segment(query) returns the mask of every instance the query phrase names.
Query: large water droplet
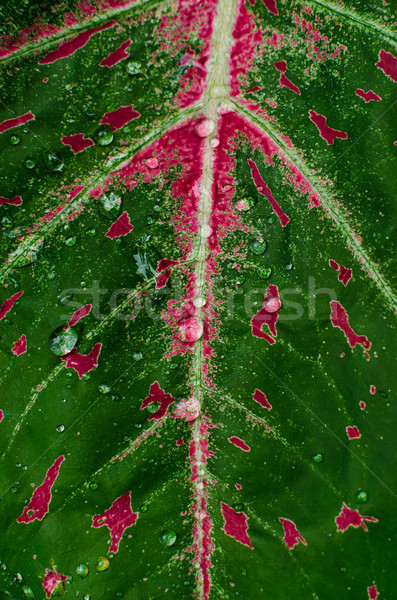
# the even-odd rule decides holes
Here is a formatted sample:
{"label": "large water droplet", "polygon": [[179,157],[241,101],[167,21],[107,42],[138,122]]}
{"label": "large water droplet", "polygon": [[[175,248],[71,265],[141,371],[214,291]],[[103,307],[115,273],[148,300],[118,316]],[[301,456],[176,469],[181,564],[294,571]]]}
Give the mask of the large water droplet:
{"label": "large water droplet", "polygon": [[55,172],[61,172],[64,166],[64,161],[59,157],[51,152],[47,153],[46,152],[44,159],[46,166],[50,171]]}
{"label": "large water droplet", "polygon": [[76,569],[76,572],[80,577],[85,578],[89,573],[89,569],[87,565],[83,563],[82,563],[78,565]]}
{"label": "large water droplet", "polygon": [[140,74],[141,72],[142,66],[140,62],[132,61],[130,61],[125,64],[125,69],[128,74],[132,76],[135,76]]}
{"label": "large water droplet", "polygon": [[194,342],[201,338],[203,331],[203,324],[194,317],[189,317],[179,323],[179,327],[180,337],[183,341],[189,342]]}
{"label": "large water droplet", "polygon": [[98,387],[98,391],[102,394],[108,394],[111,390],[111,385],[105,382],[102,382]]}
{"label": "large water droplet", "polygon": [[193,303],[196,308],[200,308],[206,305],[206,300],[204,297],[200,296],[195,296],[197,297],[193,298]]}
{"label": "large water droplet", "polygon": [[166,530],[161,533],[159,537],[161,543],[165,546],[172,546],[176,541],[177,537],[176,533],[172,530]]}
{"label": "large water droplet", "polygon": [[36,164],[35,160],[33,158],[27,157],[24,162],[24,166],[28,169],[30,170],[35,168]]}
{"label": "large water droplet", "polygon": [[79,335],[77,330],[73,328],[69,328],[66,332],[62,326],[53,331],[49,338],[49,345],[50,349],[55,355],[59,356],[63,356],[69,353],[76,346]]}
{"label": "large water droplet", "polygon": [[261,279],[267,279],[271,276],[272,272],[272,271],[271,267],[265,266],[261,266],[258,270],[258,274]]}
{"label": "large water droplet", "polygon": [[236,205],[237,210],[241,212],[246,212],[250,210],[256,205],[257,201],[257,200],[251,197],[244,197],[243,199],[237,200]]}
{"label": "large water droplet", "polygon": [[267,248],[267,244],[266,241],[264,241],[254,240],[250,245],[250,249],[254,255],[260,255],[264,254]]}
{"label": "large water droplet", "polygon": [[317,453],[312,456],[312,460],[317,463],[319,463],[323,462],[324,459],[322,454],[321,453]]}
{"label": "large water droplet", "polygon": [[360,490],[356,493],[355,498],[357,503],[366,503],[368,500],[368,493],[364,490]]}
{"label": "large water droplet", "polygon": [[100,556],[97,562],[96,567],[96,571],[100,572],[104,571],[108,569],[110,565],[110,562],[108,558],[104,556]]}
{"label": "large water droplet", "polygon": [[98,203],[99,207],[101,213],[104,214],[110,218],[113,218],[118,216],[121,210],[122,200],[121,196],[114,192],[110,192],[110,193],[102,195],[99,199]]}
{"label": "large water droplet", "polygon": [[109,125],[104,124],[99,128],[96,131],[94,135],[94,140],[95,138],[96,143],[102,146],[106,146],[112,143],[114,138],[114,136],[113,131]]}
{"label": "large water droplet", "polygon": [[211,119],[204,119],[198,123],[194,128],[195,133],[199,136],[199,137],[204,138],[208,136],[213,132],[215,128],[215,124],[213,120]]}
{"label": "large water droplet", "polygon": [[212,233],[212,227],[208,224],[203,224],[200,229],[200,234],[203,239],[210,237]]}
{"label": "large water droplet", "polygon": [[149,412],[152,414],[156,413],[158,410],[160,406],[160,403],[155,402],[151,402],[147,407],[148,412]]}
{"label": "large water droplet", "polygon": [[16,134],[12,134],[9,138],[9,143],[12,145],[18,145],[20,142],[21,141],[19,136]]}

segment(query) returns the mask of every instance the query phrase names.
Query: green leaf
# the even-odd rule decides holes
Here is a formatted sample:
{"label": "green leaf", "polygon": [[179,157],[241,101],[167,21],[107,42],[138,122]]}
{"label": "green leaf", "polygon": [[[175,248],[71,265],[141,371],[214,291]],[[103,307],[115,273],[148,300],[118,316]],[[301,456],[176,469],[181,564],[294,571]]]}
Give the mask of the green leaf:
{"label": "green leaf", "polygon": [[396,299],[396,198],[397,38],[392,4],[357,2],[254,0],[179,2],[106,0],[96,4],[15,3],[1,8],[0,199],[1,240],[0,353],[1,382],[0,443],[0,596],[18,600],[62,596],[92,600],[155,598],[186,599],[273,598],[277,600],[391,599],[397,588],[394,555],[396,542],[395,409]]}

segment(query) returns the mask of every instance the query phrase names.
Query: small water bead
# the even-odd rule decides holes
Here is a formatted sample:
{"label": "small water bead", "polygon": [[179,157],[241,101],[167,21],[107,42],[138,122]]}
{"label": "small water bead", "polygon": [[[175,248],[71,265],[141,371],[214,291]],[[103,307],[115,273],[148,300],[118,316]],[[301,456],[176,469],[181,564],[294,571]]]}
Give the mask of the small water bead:
{"label": "small water bead", "polygon": [[50,171],[55,172],[61,172],[64,167],[64,161],[56,155],[50,152],[45,155],[44,159],[46,166]]}
{"label": "small water bead", "polygon": [[256,240],[252,242],[251,241],[250,248],[251,252],[256,255],[260,255],[264,254],[267,248],[267,245],[266,241],[262,241]]}
{"label": "small water bead", "polygon": [[24,471],[28,470],[28,466],[27,465],[23,465],[22,468]]}
{"label": "small water bead", "polygon": [[67,383],[66,385],[65,383],[65,388],[67,389],[71,389],[72,388],[71,384]]}
{"label": "small water bead", "polygon": [[266,266],[263,266],[258,269],[258,274],[261,279],[267,279],[271,276],[272,272],[272,270],[271,268]]}
{"label": "small water bead", "polygon": [[312,456],[312,460],[316,463],[320,463],[323,462],[324,458],[322,454],[321,453],[317,453]]}
{"label": "small water bead", "polygon": [[273,224],[277,219],[276,215],[273,213],[268,216],[267,220],[269,224]]}
{"label": "small water bead", "polygon": [[27,598],[35,598],[35,595],[32,589],[31,588],[27,586],[23,586],[22,589],[22,591]]}
{"label": "small water bead", "polygon": [[111,390],[111,385],[105,382],[102,382],[98,387],[98,391],[102,394],[108,394]]}
{"label": "small water bead", "polygon": [[104,571],[108,569],[110,565],[110,562],[108,558],[104,556],[100,556],[97,562],[96,567],[96,571],[100,572]]}
{"label": "small water bead", "polygon": [[112,393],[111,398],[114,402],[120,402],[122,398],[121,397],[121,396],[117,394],[113,394]]}
{"label": "small water bead", "polygon": [[156,212],[161,212],[163,208],[161,205],[157,204],[153,206],[153,210]]}
{"label": "small water bead", "polygon": [[157,218],[152,215],[150,215],[148,216],[146,221],[148,225],[152,225],[156,222]]}
{"label": "small water bead", "polygon": [[94,138],[97,144],[101,146],[106,146],[110,145],[113,141],[114,137],[113,131],[110,126],[109,126],[105,124],[96,130],[95,135],[94,133]]}
{"label": "small water bead", "polygon": [[136,361],[141,361],[143,358],[143,354],[141,352],[135,351],[132,354],[133,359]]}
{"label": "small water bead", "polygon": [[145,160],[145,163],[148,168],[153,169],[158,167],[158,159],[154,157],[152,157]]}
{"label": "small water bead", "polygon": [[54,280],[56,278],[56,274],[54,272],[50,272],[47,274],[47,278],[50,280]]}
{"label": "small water bead", "polygon": [[14,486],[10,488],[10,492],[13,493],[13,494],[17,492],[18,488],[15,486]]}
{"label": "small water bead", "polygon": [[4,562],[0,561],[0,569],[4,571],[6,571],[7,570],[7,566]]}
{"label": "small water bead", "polygon": [[69,328],[66,332],[63,326],[61,326],[52,333],[49,338],[49,345],[50,349],[55,355],[59,356],[63,356],[67,354],[73,350],[77,343],[78,337],[78,332],[73,328]]}
{"label": "small water bead", "polygon": [[220,142],[219,143],[219,139],[215,138],[213,140],[212,138],[210,145],[214,148],[218,146]]}
{"label": "small water bead", "polygon": [[293,268],[293,264],[289,262],[289,264],[288,262],[285,266],[285,268],[287,271],[291,271]]}
{"label": "small water bead", "polygon": [[9,143],[12,145],[18,145],[20,142],[21,141],[19,136],[15,134],[12,134],[9,138]]}
{"label": "small water bead", "polygon": [[57,431],[61,433],[65,431],[65,426],[62,424],[61,424],[57,426],[56,429]]}
{"label": "small water bead", "polygon": [[83,597],[83,600],[91,600],[91,596],[89,594],[85,594]]}
{"label": "small water bead", "polygon": [[74,296],[75,295],[71,292],[67,292],[69,293],[62,292],[58,298],[58,304],[63,305],[67,305],[73,300]]}
{"label": "small water bead", "polygon": [[211,226],[209,224],[205,224],[201,226],[200,233],[201,237],[205,239],[206,238],[210,237],[213,231]]}
{"label": "small water bead", "polygon": [[154,402],[152,403],[150,403],[147,407],[148,412],[149,412],[152,414],[156,413],[158,410],[160,406],[160,403]]}
{"label": "small water bead", "polygon": [[97,233],[95,229],[90,229],[88,230],[87,231],[87,235],[91,237],[95,237]]}
{"label": "small water bead", "polygon": [[197,297],[193,298],[193,303],[196,308],[200,308],[206,305],[206,300],[204,297],[200,296],[195,296]]}
{"label": "small water bead", "polygon": [[16,573],[13,577],[12,582],[13,580],[13,583],[21,584],[23,582],[23,578],[21,574],[20,573]]}
{"label": "small water bead", "polygon": [[94,482],[91,482],[90,484],[90,488],[93,490],[97,490],[99,486],[98,487],[98,483]]}
{"label": "small water bead", "polygon": [[355,498],[356,502],[362,504],[367,502],[368,500],[368,493],[364,490],[360,490],[356,493]]}
{"label": "small water bead", "polygon": [[26,134],[30,133],[30,129],[28,127],[24,127],[22,130],[24,134]]}
{"label": "small water bead", "polygon": [[36,163],[34,159],[28,157],[28,158],[25,159],[24,164],[25,167],[30,170],[34,169],[36,165]]}
{"label": "small water bead", "polygon": [[16,462],[16,467],[19,468],[23,465],[21,464],[23,463],[19,462],[17,464]]}
{"label": "small water bead", "polygon": [[89,573],[89,569],[87,565],[83,563],[82,563],[78,565],[76,569],[76,572],[80,577],[85,578]]}
{"label": "small water bead", "polygon": [[139,511],[143,513],[147,512],[148,508],[148,506],[144,504],[139,508]]}
{"label": "small water bead", "polygon": [[242,503],[235,503],[237,504],[233,504],[232,507],[233,508],[235,512],[243,512],[244,510],[244,504]]}
{"label": "small water bead", "polygon": [[140,62],[132,61],[130,61],[125,64],[125,69],[128,74],[132,76],[136,76],[140,74],[142,69],[142,66]]}
{"label": "small water bead", "polygon": [[241,212],[247,212],[253,208],[256,204],[257,200],[251,197],[245,197],[236,201],[236,208]]}
{"label": "small water bead", "polygon": [[169,547],[176,543],[177,537],[176,533],[172,530],[166,530],[161,533],[159,537],[160,542],[165,546]]}
{"label": "small water bead", "polygon": [[70,237],[65,240],[65,245],[69,247],[71,247],[75,246],[77,242],[77,238],[75,237]]}
{"label": "small water bead", "polygon": [[[142,426],[142,424],[138,422],[136,423],[135,424],[135,428],[140,429]],[[142,400],[141,401],[142,403]]]}
{"label": "small water bead", "polygon": [[204,119],[198,123],[194,128],[195,133],[199,136],[199,137],[204,138],[208,136],[214,131],[215,127],[215,122],[211,119]]}
{"label": "small water bead", "polygon": [[347,570],[347,568],[345,566],[341,566],[343,567],[340,567],[340,571],[342,572],[346,572]]}
{"label": "small water bead", "polygon": [[388,393],[384,391],[380,390],[378,392],[381,397],[381,398],[386,399],[389,397]]}

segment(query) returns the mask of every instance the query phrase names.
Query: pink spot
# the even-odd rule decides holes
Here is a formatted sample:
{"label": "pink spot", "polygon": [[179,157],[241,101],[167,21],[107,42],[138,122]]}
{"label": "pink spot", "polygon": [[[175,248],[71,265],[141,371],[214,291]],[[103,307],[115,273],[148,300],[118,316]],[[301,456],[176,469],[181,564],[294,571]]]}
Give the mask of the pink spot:
{"label": "pink spot", "polygon": [[330,302],[331,309],[331,313],[330,318],[333,326],[341,329],[345,335],[350,346],[350,347],[354,348],[358,344],[362,345],[366,350],[370,350],[371,344],[365,335],[360,336],[356,334],[350,326],[348,320],[348,316],[345,310],[339,302],[335,301]]}
{"label": "pink spot", "polygon": [[267,410],[271,410],[272,406],[271,405],[266,398],[265,394],[261,391],[259,389],[255,389],[253,396],[253,399],[257,402],[263,407],[269,409]]}
{"label": "pink spot", "polygon": [[179,446],[183,444],[184,442],[183,438],[181,438],[176,441],[176,445]]}
{"label": "pink spot", "polygon": [[131,492],[128,492],[121,496],[113,502],[112,506],[103,513],[99,515],[95,515],[92,520],[92,527],[97,528],[105,525],[110,529],[111,543],[109,552],[117,553],[120,541],[125,529],[130,527],[136,523],[139,513],[133,513],[131,507]]}
{"label": "pink spot", "polygon": [[270,12],[277,16],[279,14],[278,11],[277,7],[276,0],[262,0],[264,4],[268,10]]}
{"label": "pink spot", "polygon": [[35,118],[35,117],[30,110],[29,112],[24,114],[24,115],[6,120],[1,123],[0,124],[0,133],[2,133],[10,129],[23,124]]}
{"label": "pink spot", "polygon": [[283,518],[279,518],[279,520],[282,524],[284,529],[284,540],[290,551],[301,541],[303,545],[307,545],[307,543],[303,537],[301,536],[294,523],[287,519]]}
{"label": "pink spot", "polygon": [[350,439],[357,439],[361,438],[361,435],[357,427],[358,426],[348,426],[347,428],[346,426],[346,431],[349,438]]}
{"label": "pink spot", "polygon": [[253,547],[247,533],[248,529],[248,523],[247,525],[248,517],[242,512],[236,512],[233,508],[222,502],[221,503],[221,508],[223,517],[225,522],[223,530],[228,536],[233,537],[236,541],[253,549]]}
{"label": "pink spot", "polygon": [[337,526],[337,531],[345,531],[349,526],[353,526],[355,528],[363,527],[364,531],[368,531],[368,528],[365,522],[366,521],[378,522],[378,519],[372,517],[366,516],[361,516],[358,510],[354,510],[349,508],[344,502],[342,508],[342,509],[339,515],[335,519]]}
{"label": "pink spot", "polygon": [[170,259],[163,259],[158,262],[157,268],[157,272],[161,274],[156,278],[156,288],[159,289],[164,288],[166,284],[172,273],[171,267],[178,262]]}
{"label": "pink spot", "polygon": [[110,68],[124,59],[129,57],[129,52],[125,51],[131,43],[131,39],[128,39],[120,45],[118,49],[112,52],[105,58],[101,61],[100,66],[106,66]]}
{"label": "pink spot", "polygon": [[106,232],[105,236],[112,239],[127,235],[129,233],[133,230],[133,226],[130,222],[129,216],[126,210],[117,220],[116,222],[112,224],[108,231]]}
{"label": "pink spot", "polygon": [[52,498],[51,489],[58,476],[60,467],[66,456],[62,455],[57,458],[53,464],[48,470],[44,482],[37,488],[35,490],[27,507],[25,507],[20,517],[16,518],[18,523],[29,523],[36,519],[41,521],[48,512],[49,508],[49,504]]}
{"label": "pink spot", "polygon": [[0,422],[3,420],[4,416],[4,414],[2,410],[0,410]]}
{"label": "pink spot", "polygon": [[318,127],[321,137],[326,140],[329,145],[333,145],[335,138],[345,139],[349,138],[346,132],[342,132],[338,130],[332,128],[326,125],[327,118],[322,115],[318,114],[314,111],[310,109],[309,113],[311,121]]}
{"label": "pink spot", "polygon": [[153,157],[152,157],[145,160],[145,163],[148,167],[149,168],[153,169],[158,167],[158,162],[157,158]]}
{"label": "pink spot", "polygon": [[116,21],[112,21],[103,25],[81,33],[71,40],[61,43],[56,50],[50,52],[38,63],[43,65],[52,63],[62,58],[65,58],[72,55],[78,50],[86,45],[90,38],[96,33],[114,26]]}
{"label": "pink spot", "polygon": [[142,410],[152,403],[159,403],[160,405],[157,411],[149,416],[148,420],[156,419],[157,420],[164,416],[167,412],[169,406],[174,402],[174,398],[169,394],[164,392],[159,385],[159,384],[156,380],[150,387],[149,396],[144,399],[140,408]]}
{"label": "pink spot", "polygon": [[366,406],[366,403],[364,401],[360,401],[359,405],[361,410],[365,410]]}
{"label": "pink spot", "polygon": [[114,131],[119,129],[132,120],[139,117],[141,114],[134,110],[131,104],[130,106],[122,106],[115,110],[111,112],[105,113],[99,124],[108,124],[111,128]]}
{"label": "pink spot", "polygon": [[369,600],[377,600],[377,598],[379,594],[379,592],[377,592],[377,587],[378,586],[374,585],[367,588]]}
{"label": "pink spot", "polygon": [[10,205],[20,205],[22,204],[22,200],[21,196],[16,196],[10,199],[4,197],[0,197],[0,206],[5,204]]}
{"label": "pink spot", "polygon": [[330,259],[329,264],[334,270],[339,271],[338,280],[340,281],[346,286],[352,276],[352,270],[345,267],[343,265],[339,266],[339,264],[334,261],[335,260]]}
{"label": "pink spot", "polygon": [[371,395],[375,394],[376,390],[376,387],[373,385],[371,385],[370,388],[370,394],[373,394]]}
{"label": "pink spot", "polygon": [[80,152],[93,145],[94,145],[94,141],[89,138],[85,139],[83,133],[76,134],[69,136],[63,136],[60,141],[65,145],[69,145],[73,153],[76,154]]}
{"label": "pink spot", "polygon": [[241,484],[237,483],[236,482],[235,487],[237,490],[241,490],[242,488]]}
{"label": "pink spot", "polygon": [[87,315],[88,315],[92,308],[92,304],[88,304],[74,312],[69,322],[65,327],[65,331],[72,327],[81,319]]}
{"label": "pink spot", "polygon": [[356,89],[356,94],[365,100],[366,104],[367,103],[372,100],[375,101],[381,101],[381,98],[371,90],[367,92],[359,88],[360,89]]}
{"label": "pink spot", "polygon": [[46,594],[46,598],[48,599],[51,597],[52,593],[57,587],[61,583],[67,580],[67,577],[55,571],[53,571],[47,568],[45,575],[43,579],[42,586]]}
{"label": "pink spot", "polygon": [[15,302],[23,295],[23,291],[20,291],[15,294],[10,298],[3,303],[0,308],[0,320],[4,318],[4,317],[12,308]]}
{"label": "pink spot", "polygon": [[332,266],[330,267],[337,271],[339,270],[339,266],[338,263],[337,263],[332,259],[329,260],[329,265]]}
{"label": "pink spot", "polygon": [[235,436],[233,436],[228,439],[228,441],[231,443],[242,450],[247,452],[250,451],[250,447],[241,439]]}
{"label": "pink spot", "polygon": [[278,289],[276,285],[270,285],[267,289],[265,298],[263,302],[262,309],[259,310],[257,314],[252,317],[251,321],[252,331],[252,335],[259,338],[264,338],[271,345],[275,343],[275,340],[269,335],[261,330],[265,324],[274,337],[277,337],[276,324],[278,317],[278,311],[269,312],[266,307],[269,302],[274,298],[279,300]]}
{"label": "pink spot", "polygon": [[24,333],[16,343],[15,341],[12,351],[16,356],[18,356],[26,352],[27,350],[27,345],[26,336]]}
{"label": "pink spot", "polygon": [[280,76],[280,87],[286,87],[288,88],[295,93],[300,95],[301,93],[298,87],[289,80],[285,75],[285,73],[287,69],[287,62],[285,61],[279,61],[274,63],[274,65],[279,72],[281,73]]}
{"label": "pink spot", "polygon": [[98,366],[98,358],[101,350],[102,344],[98,343],[94,345],[91,351],[88,355],[84,355],[77,353],[76,349],[72,350],[69,354],[61,358],[61,360],[66,361],[66,368],[73,368],[78,374],[80,379],[82,379],[82,376],[92,370]]}
{"label": "pink spot", "polygon": [[253,178],[258,191],[263,195],[266,196],[272,207],[274,211],[277,215],[283,227],[289,222],[290,218],[286,215],[284,213],[279,205],[272,195],[271,191],[268,187],[265,182],[262,178],[257,167],[256,163],[252,160],[248,158],[248,163],[250,167]]}
{"label": "pink spot", "polygon": [[397,82],[397,58],[390,53],[382,49],[379,53],[379,60],[376,64],[377,67],[384,71],[384,73],[388,76],[395,82]]}

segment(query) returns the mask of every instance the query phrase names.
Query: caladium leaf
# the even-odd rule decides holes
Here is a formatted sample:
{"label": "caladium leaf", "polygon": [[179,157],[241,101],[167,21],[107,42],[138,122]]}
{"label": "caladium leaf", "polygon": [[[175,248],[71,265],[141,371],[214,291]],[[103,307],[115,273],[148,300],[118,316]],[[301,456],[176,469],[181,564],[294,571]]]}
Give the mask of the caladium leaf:
{"label": "caladium leaf", "polygon": [[0,312],[1,344],[1,495],[0,590],[3,598],[143,598],[259,598],[319,600],[393,598],[397,587],[394,553],[396,538],[395,416],[393,359],[395,355],[395,210],[397,41],[392,3],[272,0],[132,1],[102,0],[98,3],[18,4],[2,7],[0,138],[2,252]]}

